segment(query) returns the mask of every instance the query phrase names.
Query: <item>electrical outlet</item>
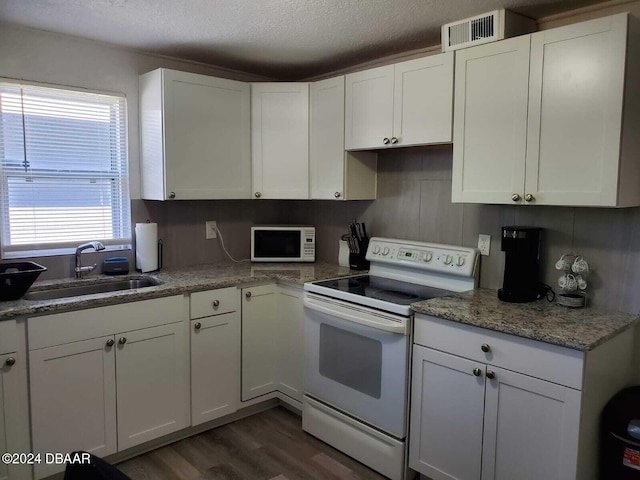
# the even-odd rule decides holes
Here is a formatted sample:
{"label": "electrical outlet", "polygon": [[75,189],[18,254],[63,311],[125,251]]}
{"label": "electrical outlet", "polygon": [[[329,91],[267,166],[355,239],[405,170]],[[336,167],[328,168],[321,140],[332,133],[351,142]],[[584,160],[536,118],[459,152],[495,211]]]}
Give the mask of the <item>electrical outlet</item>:
{"label": "electrical outlet", "polygon": [[491,236],[489,235],[483,234],[479,234],[478,243],[478,248],[480,251],[481,255],[488,256],[490,252]]}
{"label": "electrical outlet", "polygon": [[216,239],[217,237],[217,222],[215,221],[206,221],[206,239]]}

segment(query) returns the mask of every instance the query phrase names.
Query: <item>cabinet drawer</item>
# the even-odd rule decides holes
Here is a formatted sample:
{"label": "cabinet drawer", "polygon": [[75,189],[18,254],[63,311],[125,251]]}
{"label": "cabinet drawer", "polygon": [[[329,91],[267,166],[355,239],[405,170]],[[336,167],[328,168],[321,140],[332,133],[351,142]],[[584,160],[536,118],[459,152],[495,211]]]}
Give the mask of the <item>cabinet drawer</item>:
{"label": "cabinet drawer", "polygon": [[[579,351],[489,330],[424,315],[417,315],[415,323],[415,343],[437,350],[507,369],[576,389],[582,390],[584,353]],[[483,345],[488,346],[488,353],[482,350]]]}
{"label": "cabinet drawer", "polygon": [[190,297],[190,318],[193,319],[232,312],[240,310],[240,291],[235,287],[193,293]]}
{"label": "cabinet drawer", "polygon": [[18,350],[17,324],[15,320],[6,320],[4,321],[0,321],[0,354],[11,353]]}

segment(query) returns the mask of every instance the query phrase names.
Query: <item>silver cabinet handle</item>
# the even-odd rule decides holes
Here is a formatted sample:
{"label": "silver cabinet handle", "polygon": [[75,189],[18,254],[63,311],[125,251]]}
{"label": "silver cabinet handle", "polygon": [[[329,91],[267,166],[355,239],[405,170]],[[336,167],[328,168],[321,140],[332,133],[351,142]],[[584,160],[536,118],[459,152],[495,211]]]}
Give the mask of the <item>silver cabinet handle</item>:
{"label": "silver cabinet handle", "polygon": [[391,139],[391,144],[395,145],[396,144],[397,144],[399,140],[397,139],[399,138],[393,137]]}
{"label": "silver cabinet handle", "polygon": [[202,326],[200,322],[197,322],[194,324],[194,328],[196,331],[201,329]]}
{"label": "silver cabinet handle", "polygon": [[511,198],[513,202],[517,202],[520,201],[521,197],[519,194],[515,193],[513,194],[512,194]]}
{"label": "silver cabinet handle", "polygon": [[476,367],[473,370],[473,375],[477,377],[478,377],[482,375],[482,370],[480,368]]}
{"label": "silver cabinet handle", "polygon": [[531,202],[535,199],[533,195],[531,194],[526,194],[525,197],[525,201],[527,202]]}
{"label": "silver cabinet handle", "polygon": [[251,291],[247,291],[245,294],[245,296],[247,299],[251,298],[252,294]]}
{"label": "silver cabinet handle", "polygon": [[388,138],[386,136],[383,140],[383,144],[385,145],[389,145],[391,142],[392,141]]}
{"label": "silver cabinet handle", "polygon": [[261,196],[261,192],[255,192],[255,194],[254,194],[256,198],[260,198]]}
{"label": "silver cabinet handle", "polygon": [[176,197],[176,196],[175,192],[170,192],[169,194],[169,198],[171,199],[175,199]]}
{"label": "silver cabinet handle", "polygon": [[114,344],[115,343],[113,339],[109,339],[106,343],[107,348],[108,347],[112,347]]}
{"label": "silver cabinet handle", "polygon": [[15,365],[16,361],[17,360],[13,357],[10,357],[5,361],[5,365],[9,367]]}
{"label": "silver cabinet handle", "polygon": [[212,303],[213,307],[216,308],[220,305],[220,301],[216,299]]}
{"label": "silver cabinet handle", "polygon": [[126,337],[121,337],[118,342],[121,346],[122,345],[126,344],[127,340]]}
{"label": "silver cabinet handle", "polygon": [[496,377],[496,375],[494,371],[490,370],[488,370],[486,374],[487,378],[491,379],[495,379]]}
{"label": "silver cabinet handle", "polygon": [[341,193],[339,192],[335,192],[334,195],[335,198],[339,198],[341,197]]}
{"label": "silver cabinet handle", "polygon": [[490,352],[491,349],[489,345],[488,344],[484,344],[481,346],[481,350],[486,353]]}

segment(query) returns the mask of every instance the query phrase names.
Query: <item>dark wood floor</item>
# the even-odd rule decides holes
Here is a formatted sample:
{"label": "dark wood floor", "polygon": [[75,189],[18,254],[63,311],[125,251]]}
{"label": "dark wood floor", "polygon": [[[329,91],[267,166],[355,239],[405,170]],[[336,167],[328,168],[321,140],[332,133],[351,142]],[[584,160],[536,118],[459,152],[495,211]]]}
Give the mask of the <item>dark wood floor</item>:
{"label": "dark wood floor", "polygon": [[302,431],[300,417],[281,407],[272,409],[164,447],[119,464],[118,468],[133,480],[224,480],[310,480],[353,479],[376,480],[385,478]]}

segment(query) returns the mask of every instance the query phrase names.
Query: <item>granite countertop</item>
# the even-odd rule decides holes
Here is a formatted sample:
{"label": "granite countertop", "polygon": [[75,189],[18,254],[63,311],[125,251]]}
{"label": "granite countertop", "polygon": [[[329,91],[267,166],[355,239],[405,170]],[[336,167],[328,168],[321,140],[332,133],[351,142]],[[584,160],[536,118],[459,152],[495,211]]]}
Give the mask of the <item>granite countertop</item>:
{"label": "granite countertop", "polygon": [[118,276],[111,276],[91,274],[84,279],[65,278],[35,282],[30,291],[69,286],[76,286],[144,277],[150,277],[161,282],[160,285],[138,289],[69,297],[58,299],[35,301],[21,299],[13,301],[0,302],[0,321],[12,318],[64,312],[115,304],[234,286],[239,286],[276,281],[280,283],[299,285],[309,282],[363,273],[333,264],[321,262],[311,263],[250,263],[223,263],[176,268],[169,268],[147,274],[133,274]]}
{"label": "granite countertop", "polygon": [[476,290],[419,302],[411,305],[415,312],[470,325],[583,351],[591,350],[616,335],[632,327],[640,317],[616,312],[606,312],[592,308],[572,309],[559,306],[544,299],[524,304],[506,303],[499,300],[496,291],[485,289]]}

